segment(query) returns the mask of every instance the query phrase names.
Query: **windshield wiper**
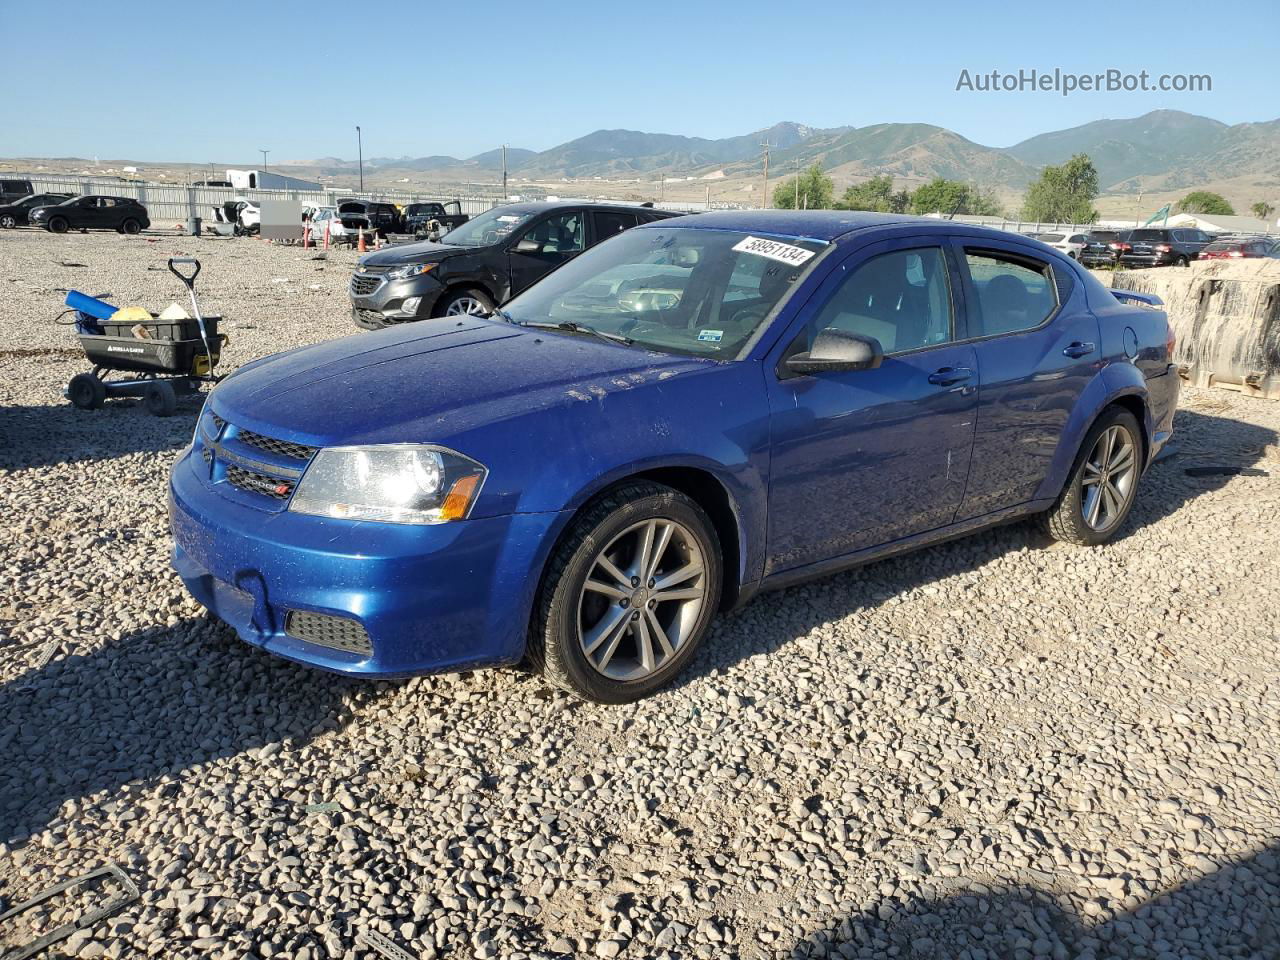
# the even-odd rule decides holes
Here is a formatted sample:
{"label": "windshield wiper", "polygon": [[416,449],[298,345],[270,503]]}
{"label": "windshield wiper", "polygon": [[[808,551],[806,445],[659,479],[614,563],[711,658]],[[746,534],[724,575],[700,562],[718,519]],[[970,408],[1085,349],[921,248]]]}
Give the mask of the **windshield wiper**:
{"label": "windshield wiper", "polygon": [[573,321],[548,322],[536,321],[516,321],[519,325],[532,328],[547,329],[558,329],[575,333],[583,333],[595,336],[608,342],[622,344],[628,346],[634,345],[635,341],[631,338],[621,334],[602,331],[592,327],[579,324]]}

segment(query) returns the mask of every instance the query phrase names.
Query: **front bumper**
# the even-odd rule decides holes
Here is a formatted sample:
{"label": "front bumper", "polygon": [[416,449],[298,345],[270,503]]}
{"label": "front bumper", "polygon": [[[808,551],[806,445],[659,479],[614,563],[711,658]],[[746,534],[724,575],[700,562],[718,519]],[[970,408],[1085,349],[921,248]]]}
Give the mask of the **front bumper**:
{"label": "front bumper", "polygon": [[[349,285],[349,293],[355,324],[367,329],[378,329],[386,326],[431,317],[436,303],[446,288],[430,274],[422,274],[402,280],[390,280],[384,276],[356,272]],[[405,301],[415,297],[420,299],[409,310],[405,310]]]}
{"label": "front bumper", "polygon": [[[428,526],[347,521],[255,509],[226,497],[209,483],[199,456],[188,450],[173,468],[170,484],[170,518],[174,543],[172,564],[194,597],[231,626],[247,642],[288,659],[347,674],[388,677],[457,670],[516,662],[522,657],[539,570],[567,515],[559,513],[518,514]],[[358,622],[369,637],[371,656],[300,639],[285,632],[290,611],[340,617]]]}

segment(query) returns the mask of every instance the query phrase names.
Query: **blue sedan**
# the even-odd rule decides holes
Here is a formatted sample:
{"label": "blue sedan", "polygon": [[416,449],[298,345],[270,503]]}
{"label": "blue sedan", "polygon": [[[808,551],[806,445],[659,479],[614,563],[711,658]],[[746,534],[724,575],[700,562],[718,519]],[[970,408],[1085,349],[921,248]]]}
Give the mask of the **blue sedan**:
{"label": "blue sedan", "polygon": [[446,317],[267,357],[243,367],[213,391],[171,476],[173,564],[195,597],[251,643],[294,660],[353,675],[398,676],[530,661],[553,683],[601,703],[633,701],[666,684],[689,662],[717,611],[740,605],[757,593],[1022,517],[1040,514],[1052,536],[1081,545],[1103,544],[1122,528],[1147,466],[1170,437],[1178,389],[1171,332],[1157,301],[1108,290],[1075,262],[1036,240],[947,221],[850,213],[724,212],[661,221],[620,234],[568,263],[488,317]]}

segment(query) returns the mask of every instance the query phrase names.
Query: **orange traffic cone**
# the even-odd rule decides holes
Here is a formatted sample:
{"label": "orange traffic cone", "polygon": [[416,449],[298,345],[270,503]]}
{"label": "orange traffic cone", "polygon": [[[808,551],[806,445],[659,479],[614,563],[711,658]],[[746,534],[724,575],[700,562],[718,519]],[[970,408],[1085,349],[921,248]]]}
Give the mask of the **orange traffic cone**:
{"label": "orange traffic cone", "polygon": [[363,228],[361,226],[358,233],[358,253],[365,253],[367,249]]}

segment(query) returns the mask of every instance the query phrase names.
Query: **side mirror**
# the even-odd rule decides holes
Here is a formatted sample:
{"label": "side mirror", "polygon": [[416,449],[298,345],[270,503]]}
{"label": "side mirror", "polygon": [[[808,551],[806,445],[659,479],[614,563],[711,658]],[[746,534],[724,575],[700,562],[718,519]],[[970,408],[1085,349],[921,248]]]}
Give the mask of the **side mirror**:
{"label": "side mirror", "polygon": [[518,241],[512,249],[515,252],[523,254],[537,254],[541,252],[542,246],[538,241],[529,238],[525,238]]}
{"label": "side mirror", "polygon": [[801,375],[873,369],[879,367],[884,356],[883,349],[878,340],[872,337],[849,333],[835,328],[827,328],[819,332],[809,352],[794,355],[787,359],[786,366],[790,372]]}

